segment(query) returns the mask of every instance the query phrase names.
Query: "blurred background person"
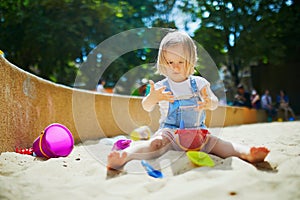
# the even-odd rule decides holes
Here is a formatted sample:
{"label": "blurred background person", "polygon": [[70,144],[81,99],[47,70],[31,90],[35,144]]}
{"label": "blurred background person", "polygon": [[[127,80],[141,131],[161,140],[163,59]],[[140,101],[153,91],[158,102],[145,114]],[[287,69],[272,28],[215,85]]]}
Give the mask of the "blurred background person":
{"label": "blurred background person", "polygon": [[253,89],[251,95],[251,102],[252,108],[256,109],[260,109],[261,107],[260,96],[255,89]]}
{"label": "blurred background person", "polygon": [[272,121],[272,120],[276,115],[276,110],[273,105],[272,98],[268,89],[266,89],[264,94],[262,95],[261,102],[261,107],[265,110],[267,111],[268,117],[268,121]]}
{"label": "blurred background person", "polygon": [[104,93],[105,92],[105,88],[104,87],[105,83],[106,83],[104,79],[101,78],[98,82],[97,86],[96,87],[96,91],[100,93]]}
{"label": "blurred background person", "polygon": [[[283,90],[280,90],[279,93],[276,98],[276,102],[278,106],[278,110],[283,110],[284,112],[284,117],[286,121],[291,120],[291,121],[295,120],[296,117],[295,116],[294,112],[290,106],[289,103],[289,98]],[[288,116],[289,112],[291,114],[291,118],[289,120]]]}
{"label": "blurred background person", "polygon": [[246,107],[250,108],[252,107],[250,97],[250,93],[245,91],[244,86],[241,84],[239,84],[237,88],[237,93],[234,98],[234,101],[233,105],[236,106]]}

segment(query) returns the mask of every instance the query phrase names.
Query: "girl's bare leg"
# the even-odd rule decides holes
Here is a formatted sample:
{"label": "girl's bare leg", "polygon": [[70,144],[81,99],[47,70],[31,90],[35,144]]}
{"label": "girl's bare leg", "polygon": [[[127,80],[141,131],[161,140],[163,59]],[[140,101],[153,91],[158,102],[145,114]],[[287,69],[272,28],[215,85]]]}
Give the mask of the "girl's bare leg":
{"label": "girl's bare leg", "polygon": [[169,150],[171,147],[169,139],[163,136],[157,136],[147,141],[141,141],[133,146],[129,147],[123,151],[113,151],[108,155],[107,162],[107,167],[110,169],[118,169],[122,168],[128,161],[136,159],[137,160],[147,159],[151,159],[156,158],[160,156]]}
{"label": "girl's bare leg", "polygon": [[245,160],[251,163],[263,162],[265,158],[268,154],[270,151],[265,147],[251,147],[250,149],[250,153],[246,154],[241,154],[240,158]]}
{"label": "girl's bare leg", "polygon": [[214,136],[209,136],[209,140],[204,149],[205,152],[211,153],[220,157],[225,158],[232,156],[238,157],[251,163],[261,162],[264,161],[265,157],[268,155],[269,151],[266,147],[249,147],[244,145],[233,143],[226,141]]}

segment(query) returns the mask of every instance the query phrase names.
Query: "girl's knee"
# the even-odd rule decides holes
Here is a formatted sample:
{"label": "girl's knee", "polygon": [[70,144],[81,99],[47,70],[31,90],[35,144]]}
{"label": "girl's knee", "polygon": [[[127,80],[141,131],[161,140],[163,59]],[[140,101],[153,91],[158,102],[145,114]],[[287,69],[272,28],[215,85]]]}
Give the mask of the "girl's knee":
{"label": "girl's knee", "polygon": [[162,146],[162,139],[155,139],[151,141],[150,146],[152,151],[155,150],[157,150],[161,148]]}
{"label": "girl's knee", "polygon": [[168,139],[164,137],[160,138],[157,138],[151,141],[150,146],[152,151],[158,150],[164,147],[168,144],[170,143]]}

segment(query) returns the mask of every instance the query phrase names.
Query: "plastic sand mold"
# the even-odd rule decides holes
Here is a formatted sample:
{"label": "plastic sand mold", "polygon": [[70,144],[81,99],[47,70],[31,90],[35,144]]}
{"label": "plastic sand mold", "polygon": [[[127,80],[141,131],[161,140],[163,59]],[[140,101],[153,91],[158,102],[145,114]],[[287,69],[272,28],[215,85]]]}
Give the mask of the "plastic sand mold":
{"label": "plastic sand mold", "polygon": [[129,147],[131,142],[131,140],[127,139],[121,139],[117,141],[116,141],[113,146],[112,149],[113,150],[123,150]]}
{"label": "plastic sand mold", "polygon": [[150,128],[147,126],[143,126],[139,127],[133,130],[130,134],[131,139],[135,141],[140,140],[148,140],[150,138],[151,132]]}
{"label": "plastic sand mold", "polygon": [[163,176],[162,172],[158,171],[160,170],[155,170],[149,163],[144,160],[142,160],[141,163],[145,169],[149,176],[156,178],[163,178]]}
{"label": "plastic sand mold", "polygon": [[191,160],[190,161],[196,165],[200,166],[204,166],[213,167],[215,164],[213,160],[211,159],[209,155],[203,152],[195,151],[189,151],[187,152],[186,153],[187,157]]}

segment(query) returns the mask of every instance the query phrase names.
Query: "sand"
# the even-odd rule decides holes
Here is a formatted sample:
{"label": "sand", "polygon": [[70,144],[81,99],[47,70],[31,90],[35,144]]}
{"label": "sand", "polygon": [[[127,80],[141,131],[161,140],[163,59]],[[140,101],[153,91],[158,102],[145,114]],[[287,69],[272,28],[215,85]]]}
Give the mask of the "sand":
{"label": "sand", "polygon": [[253,165],[234,157],[223,159],[210,155],[215,162],[215,167],[197,167],[190,162],[183,152],[171,151],[159,158],[148,162],[163,172],[165,178],[159,179],[148,176],[139,161],[133,161],[126,166],[124,172],[115,176],[108,174],[105,166],[106,156],[110,150],[112,140],[91,141],[77,145],[68,157],[61,158],[43,159],[11,152],[3,152],[0,157],[0,199],[28,199],[32,200],[69,199],[176,199],[184,200],[193,199],[279,199],[300,199],[300,121],[293,122],[277,122],[245,125],[222,128],[219,137],[244,144],[259,146],[263,145],[271,150],[265,162]]}

